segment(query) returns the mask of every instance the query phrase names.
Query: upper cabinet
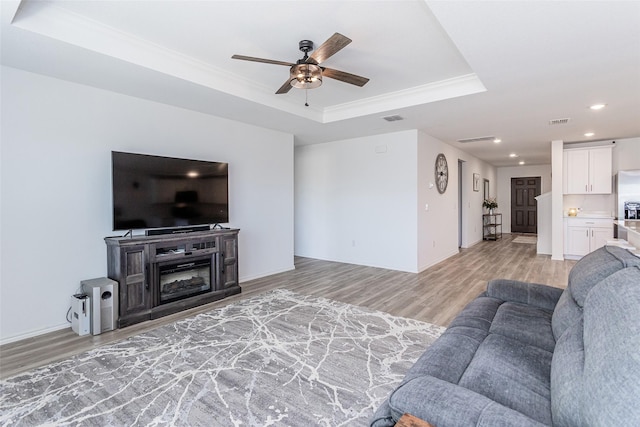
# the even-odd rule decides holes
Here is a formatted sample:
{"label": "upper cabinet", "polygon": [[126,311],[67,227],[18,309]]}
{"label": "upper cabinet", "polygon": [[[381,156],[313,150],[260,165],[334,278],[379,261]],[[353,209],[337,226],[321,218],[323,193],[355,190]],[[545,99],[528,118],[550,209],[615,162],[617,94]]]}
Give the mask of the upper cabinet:
{"label": "upper cabinet", "polygon": [[612,147],[598,147],[590,148],[564,149],[563,194],[612,194]]}

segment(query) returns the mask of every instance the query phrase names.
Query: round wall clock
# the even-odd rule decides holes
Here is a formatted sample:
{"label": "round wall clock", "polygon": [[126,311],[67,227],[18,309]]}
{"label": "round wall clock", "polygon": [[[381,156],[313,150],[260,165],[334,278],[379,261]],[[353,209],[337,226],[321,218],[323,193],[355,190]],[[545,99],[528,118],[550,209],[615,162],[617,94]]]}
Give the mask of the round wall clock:
{"label": "round wall clock", "polygon": [[446,157],[441,152],[437,157],[435,163],[435,179],[437,188],[439,193],[441,194],[445,193],[447,187],[448,181],[448,167]]}

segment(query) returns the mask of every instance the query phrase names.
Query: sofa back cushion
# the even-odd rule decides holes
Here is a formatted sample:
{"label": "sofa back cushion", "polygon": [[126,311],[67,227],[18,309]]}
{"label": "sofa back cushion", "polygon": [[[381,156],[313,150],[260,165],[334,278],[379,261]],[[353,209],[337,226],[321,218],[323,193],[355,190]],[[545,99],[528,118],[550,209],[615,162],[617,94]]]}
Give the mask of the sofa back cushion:
{"label": "sofa back cushion", "polygon": [[605,246],[585,256],[577,262],[569,274],[568,285],[559,300],[553,313],[552,324],[554,337],[557,341],[565,330],[580,319],[582,315],[582,310],[586,298],[592,288],[601,281],[616,272],[627,267],[640,265],[640,258],[632,254],[628,250],[613,246]]}
{"label": "sofa back cushion", "polygon": [[617,273],[606,279],[591,292],[586,300],[584,308],[584,344],[585,354],[583,391],[584,399],[584,425],[640,426],[640,267],[631,267]]}
{"label": "sofa back cushion", "polygon": [[551,380],[552,416],[554,426],[608,425],[613,426],[640,426],[640,406],[637,401],[640,393],[640,266],[626,268],[614,273],[595,286],[584,301],[584,319],[569,327],[557,342],[552,361]]}

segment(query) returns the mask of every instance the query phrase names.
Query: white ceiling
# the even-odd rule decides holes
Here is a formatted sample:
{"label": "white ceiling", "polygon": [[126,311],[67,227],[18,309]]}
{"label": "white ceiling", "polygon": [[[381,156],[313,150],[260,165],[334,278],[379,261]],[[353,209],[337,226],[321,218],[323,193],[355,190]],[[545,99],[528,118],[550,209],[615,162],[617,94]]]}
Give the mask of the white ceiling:
{"label": "white ceiling", "polygon": [[[550,141],[559,139],[570,142],[640,137],[640,1],[496,1],[312,1],[26,1],[2,0],[2,64],[294,134],[297,145],[314,143],[416,128],[497,166],[550,163]],[[305,107],[305,90],[294,89],[283,95],[274,94],[289,76],[285,66],[235,60],[230,57],[236,54],[293,62],[302,57],[297,42],[309,38],[318,46],[336,31],[354,41],[322,64],[329,67],[368,77],[370,82],[362,88],[327,78],[321,87],[307,92],[309,107]],[[461,144],[456,140],[492,135],[503,140],[498,145],[490,141]],[[549,119],[571,118],[565,125],[549,125]],[[587,107],[595,103],[607,103],[605,110],[593,111]],[[403,121],[386,122],[382,116],[402,115]],[[586,131],[595,132],[594,137],[584,137]],[[519,158],[508,158],[513,151]]]}

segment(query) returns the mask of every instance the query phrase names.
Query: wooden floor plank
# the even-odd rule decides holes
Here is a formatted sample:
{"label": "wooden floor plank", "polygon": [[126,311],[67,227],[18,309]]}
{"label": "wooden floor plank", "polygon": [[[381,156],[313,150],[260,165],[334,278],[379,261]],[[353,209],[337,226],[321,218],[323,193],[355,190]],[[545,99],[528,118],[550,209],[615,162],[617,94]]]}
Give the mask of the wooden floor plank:
{"label": "wooden floor plank", "polygon": [[79,337],[69,329],[53,332],[6,345],[0,347],[0,379],[109,343],[121,340],[172,322],[277,288],[284,288],[298,293],[323,297],[386,312],[395,315],[447,326],[463,307],[485,289],[487,281],[494,278],[504,278],[543,283],[562,288],[566,286],[568,274],[575,261],[552,261],[549,256],[537,256],[535,244],[512,243],[514,235],[505,234],[501,240],[481,242],[418,274],[407,273],[378,268],[296,257],[294,270],[241,283],[242,293],[229,298],[168,316],[99,335]]}

